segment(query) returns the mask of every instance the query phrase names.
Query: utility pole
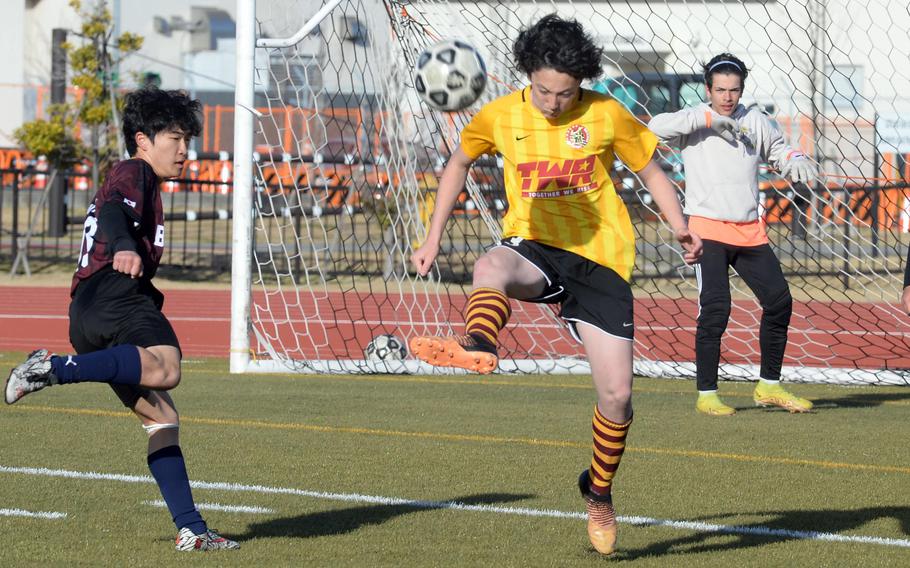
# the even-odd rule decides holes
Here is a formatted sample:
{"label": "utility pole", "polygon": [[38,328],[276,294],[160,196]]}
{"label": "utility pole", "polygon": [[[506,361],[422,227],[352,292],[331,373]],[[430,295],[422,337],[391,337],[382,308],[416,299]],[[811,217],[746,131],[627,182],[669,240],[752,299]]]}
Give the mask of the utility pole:
{"label": "utility pole", "polygon": [[[51,92],[51,104],[66,104],[66,67],[67,61],[66,52],[63,47],[67,37],[67,29],[56,28],[52,30]],[[51,237],[63,237],[66,232],[66,220],[67,214],[65,201],[64,180],[63,172],[59,171],[57,176],[53,176],[53,181],[48,191],[48,202],[49,209],[47,235]],[[63,168],[63,164],[51,164],[53,169]]]}

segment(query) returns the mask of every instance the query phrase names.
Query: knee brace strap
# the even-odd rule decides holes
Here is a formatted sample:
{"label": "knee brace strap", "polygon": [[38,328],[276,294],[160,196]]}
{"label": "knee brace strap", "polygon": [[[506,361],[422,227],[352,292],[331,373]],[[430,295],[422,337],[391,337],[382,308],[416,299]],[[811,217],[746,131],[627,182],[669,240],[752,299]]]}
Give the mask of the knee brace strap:
{"label": "knee brace strap", "polygon": [[167,429],[179,429],[179,423],[154,423],[147,425],[143,424],[143,427],[149,436],[154,433],[160,430]]}

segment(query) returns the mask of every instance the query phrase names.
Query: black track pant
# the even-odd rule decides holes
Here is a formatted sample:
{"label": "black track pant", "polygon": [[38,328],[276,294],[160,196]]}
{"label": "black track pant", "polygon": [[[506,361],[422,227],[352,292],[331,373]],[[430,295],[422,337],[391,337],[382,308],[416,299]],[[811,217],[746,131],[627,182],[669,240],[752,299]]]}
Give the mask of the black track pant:
{"label": "black track pant", "polygon": [[697,325],[696,344],[697,390],[713,390],[717,388],[721,338],[727,326],[731,310],[731,300],[728,267],[732,266],[754,293],[763,309],[760,330],[761,367],[760,377],[769,380],[779,380],[792,310],[792,298],[778,260],[768,244],[748,247],[729,245],[717,241],[703,240],[703,254],[696,271],[700,293],[699,300],[700,308]]}

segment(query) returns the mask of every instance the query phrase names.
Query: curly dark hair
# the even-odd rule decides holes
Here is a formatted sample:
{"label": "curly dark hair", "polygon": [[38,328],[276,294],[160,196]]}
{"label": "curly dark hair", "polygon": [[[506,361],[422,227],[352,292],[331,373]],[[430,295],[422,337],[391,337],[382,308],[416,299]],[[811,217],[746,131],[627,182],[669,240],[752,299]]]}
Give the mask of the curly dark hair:
{"label": "curly dark hair", "polygon": [[732,54],[728,53],[722,53],[710,59],[707,63],[703,64],[703,71],[705,83],[709,88],[713,88],[713,76],[715,73],[734,74],[740,77],[742,86],[745,86],[745,80],[748,75],[748,70],[744,62]]}
{"label": "curly dark hair", "polygon": [[564,20],[554,13],[544,16],[532,26],[521,31],[513,44],[513,53],[518,69],[527,75],[544,68],[552,69],[569,75],[579,80],[592,79],[602,75],[602,65],[603,49],[597,46],[577,20]]}
{"label": "curly dark hair", "polygon": [[201,103],[197,100],[191,99],[186,92],[179,90],[162,90],[155,87],[146,87],[126,94],[122,128],[128,153],[133,156],[138,148],[134,136],[141,131],[153,141],[157,133],[176,127],[193,136],[197,136],[202,132]]}

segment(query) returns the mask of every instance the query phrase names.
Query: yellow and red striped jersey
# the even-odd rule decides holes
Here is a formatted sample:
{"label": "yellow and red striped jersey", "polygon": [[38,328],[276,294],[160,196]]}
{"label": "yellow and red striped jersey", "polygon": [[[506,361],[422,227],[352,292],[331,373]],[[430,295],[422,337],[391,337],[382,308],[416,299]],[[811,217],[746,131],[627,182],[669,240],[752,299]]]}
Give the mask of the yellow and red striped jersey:
{"label": "yellow and red striped jersey", "polygon": [[555,120],[548,120],[532,105],[528,87],[485,104],[461,132],[461,148],[473,160],[483,154],[499,154],[503,157],[504,179],[509,208],[504,220],[503,236],[525,238],[575,253],[612,269],[628,281],[634,264],[635,251],[633,230],[627,209],[615,189],[609,173],[617,157],[635,172],[648,165],[658,142],[657,138],[620,104],[608,96],[582,89],[575,107]]}

